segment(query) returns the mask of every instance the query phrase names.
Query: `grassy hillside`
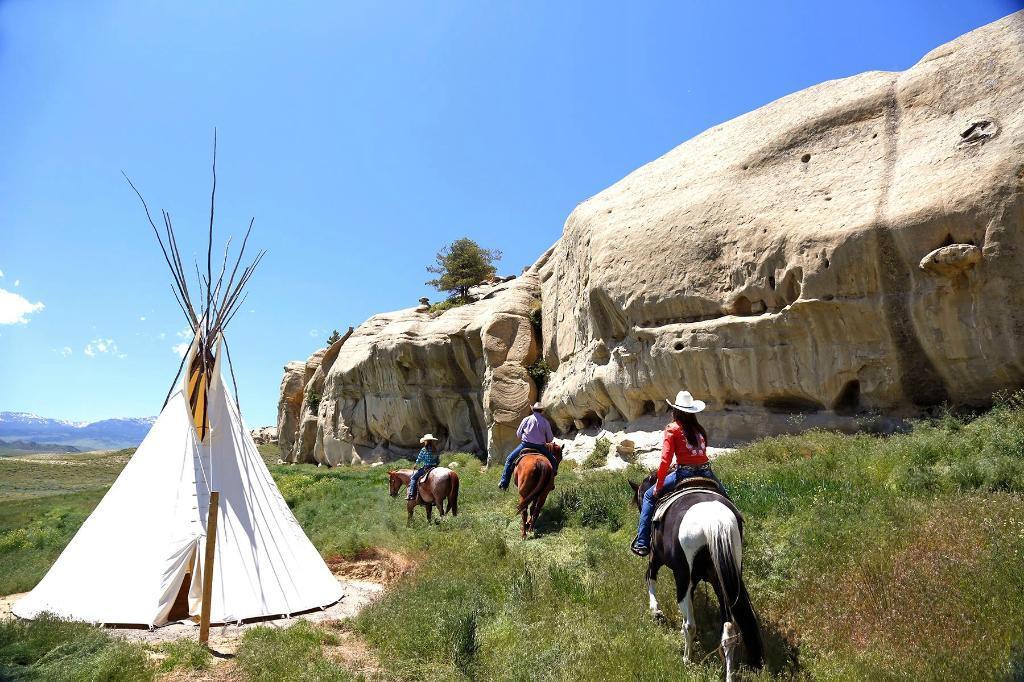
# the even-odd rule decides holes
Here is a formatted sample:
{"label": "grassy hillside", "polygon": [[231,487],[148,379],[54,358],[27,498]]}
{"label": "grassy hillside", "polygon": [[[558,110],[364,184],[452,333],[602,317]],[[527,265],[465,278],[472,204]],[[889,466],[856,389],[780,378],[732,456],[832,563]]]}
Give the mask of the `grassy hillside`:
{"label": "grassy hillside", "polygon": [[[1024,497],[1024,406],[1014,398],[973,422],[949,417],[888,438],[817,433],[763,440],[719,460],[715,466],[746,516],[745,574],[767,638],[770,675],[832,679],[1006,679],[1024,674]],[[280,489],[310,537],[325,556],[363,557],[374,547],[401,553],[417,561],[417,569],[346,627],[368,643],[389,676],[402,679],[718,679],[716,611],[705,595],[698,599],[704,665],[682,666],[678,616],[667,571],[658,590],[669,624],[657,624],[647,615],[642,576],[645,563],[627,552],[636,521],[626,479],[642,472],[564,471],[542,519],[538,539],[519,541],[513,494],[496,491],[497,471],[483,472],[469,455],[456,455],[463,483],[459,517],[428,527],[420,512],[413,527],[406,529],[404,503],[387,497],[384,468],[271,467]],[[87,493],[0,502],[0,566],[26,566],[7,588],[22,589],[35,580],[99,495]],[[324,652],[337,633],[304,625],[284,632],[254,629],[243,644],[237,670],[255,680],[264,666],[278,679],[348,679]],[[42,645],[16,659],[10,651],[27,632],[0,625],[0,669],[31,674],[49,649]],[[123,645],[110,642],[111,656],[129,656]]]}

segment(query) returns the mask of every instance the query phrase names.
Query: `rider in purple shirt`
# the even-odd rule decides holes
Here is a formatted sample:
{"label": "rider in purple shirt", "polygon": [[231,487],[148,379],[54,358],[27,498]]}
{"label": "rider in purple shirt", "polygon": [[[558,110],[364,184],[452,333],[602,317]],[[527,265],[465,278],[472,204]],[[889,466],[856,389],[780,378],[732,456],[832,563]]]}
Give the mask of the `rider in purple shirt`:
{"label": "rider in purple shirt", "polygon": [[499,489],[507,489],[510,482],[514,462],[521,452],[527,448],[537,451],[546,456],[551,463],[556,474],[558,465],[548,449],[546,444],[555,440],[550,424],[543,414],[541,403],[535,403],[532,408],[532,413],[523,420],[516,432],[522,442],[511,452],[506,461],[499,485]]}

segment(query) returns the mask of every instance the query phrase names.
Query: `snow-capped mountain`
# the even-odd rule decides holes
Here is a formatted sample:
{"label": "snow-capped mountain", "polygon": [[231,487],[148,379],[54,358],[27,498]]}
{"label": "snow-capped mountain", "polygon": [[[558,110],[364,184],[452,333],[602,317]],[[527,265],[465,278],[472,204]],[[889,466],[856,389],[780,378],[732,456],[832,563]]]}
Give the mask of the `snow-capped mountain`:
{"label": "snow-capped mountain", "polygon": [[94,422],[77,422],[48,418],[25,412],[0,412],[0,439],[9,438],[74,446],[83,449],[113,449],[137,446],[148,432],[156,417],[136,418],[118,418],[102,420]]}

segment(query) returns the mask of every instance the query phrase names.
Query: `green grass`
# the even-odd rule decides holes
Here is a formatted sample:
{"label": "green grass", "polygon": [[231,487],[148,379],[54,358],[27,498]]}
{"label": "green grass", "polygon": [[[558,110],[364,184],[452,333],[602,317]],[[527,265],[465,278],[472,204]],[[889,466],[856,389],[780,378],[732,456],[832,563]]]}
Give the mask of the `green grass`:
{"label": "green grass", "polygon": [[105,453],[46,455],[30,455],[14,458],[0,458],[0,502],[59,494],[77,491],[104,489],[110,485],[121,471],[134,449]]}
{"label": "green grass", "polygon": [[174,641],[163,643],[155,648],[167,656],[159,664],[158,669],[162,672],[169,672],[174,670],[201,671],[209,669],[212,663],[212,656],[209,650],[196,640],[190,639],[182,639]]}
{"label": "green grass", "polygon": [[9,680],[75,681],[82,680],[101,680],[113,682],[152,679],[154,671],[143,648],[114,638],[102,630],[88,625],[44,617],[34,621],[0,620],[0,679]]}
{"label": "green grass", "polygon": [[[765,633],[769,676],[832,679],[1008,679],[1024,675],[1024,410],[1020,398],[1012,398],[976,420],[948,416],[888,438],[819,432],[762,440],[717,460],[714,466],[746,516],[744,573]],[[402,553],[417,561],[416,572],[392,586],[348,626],[367,642],[389,675],[399,679],[718,680],[722,671],[713,650],[717,642],[717,609],[705,592],[698,593],[699,659],[711,654],[703,665],[682,666],[679,616],[667,570],[657,590],[669,623],[657,624],[647,614],[642,562],[627,551],[637,518],[627,481],[643,474],[636,466],[619,473],[563,467],[534,539],[520,541],[514,494],[496,490],[498,470],[484,472],[472,455],[444,455],[443,464],[455,460],[462,483],[459,516],[428,526],[420,509],[411,528],[405,527],[405,504],[386,495],[386,467],[271,466],[278,485],[306,532],[325,556],[358,557],[372,547]],[[98,491],[0,502],[0,574],[26,566],[14,583],[31,584],[96,502]],[[336,638],[330,631],[303,623],[287,629],[253,628],[239,651],[238,666],[247,679],[350,679],[327,655]],[[93,628],[50,624],[58,634],[45,636],[5,625],[0,637],[0,675],[49,680],[51,663],[92,671],[119,656],[134,660],[124,647],[110,650]],[[68,642],[88,653],[64,659],[53,653]],[[176,665],[188,668],[190,656],[183,650]],[[57,644],[32,644],[33,637]]]}
{"label": "green grass", "polygon": [[610,451],[611,441],[607,438],[602,437],[597,439],[591,452],[582,462],[583,469],[595,469],[607,465],[608,461],[608,456]]}
{"label": "green grass", "polygon": [[314,626],[304,621],[299,622],[285,629],[263,626],[253,628],[245,632],[237,657],[238,664],[248,680],[255,682],[300,682],[306,680],[316,680],[320,682],[349,681],[357,678],[330,661],[324,654],[323,646],[339,643],[337,637],[325,629]]}

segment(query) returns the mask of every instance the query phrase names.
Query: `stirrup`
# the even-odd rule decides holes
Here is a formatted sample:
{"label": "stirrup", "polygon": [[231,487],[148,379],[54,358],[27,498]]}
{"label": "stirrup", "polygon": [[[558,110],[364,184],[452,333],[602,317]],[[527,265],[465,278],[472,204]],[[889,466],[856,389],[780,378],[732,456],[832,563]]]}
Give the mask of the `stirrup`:
{"label": "stirrup", "polygon": [[639,538],[635,538],[631,544],[630,549],[635,555],[642,557],[648,556],[651,552],[651,548],[649,546],[639,545]]}

